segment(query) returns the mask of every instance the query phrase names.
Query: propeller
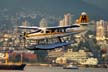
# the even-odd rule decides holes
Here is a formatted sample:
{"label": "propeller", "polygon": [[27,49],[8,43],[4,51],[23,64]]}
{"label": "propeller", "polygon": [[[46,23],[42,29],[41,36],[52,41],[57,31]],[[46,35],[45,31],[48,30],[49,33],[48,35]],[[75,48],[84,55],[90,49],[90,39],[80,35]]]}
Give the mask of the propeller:
{"label": "propeller", "polygon": [[26,39],[27,35],[27,33],[25,32],[21,34],[20,37],[22,39]]}
{"label": "propeller", "polygon": [[23,39],[26,39],[27,33],[25,31],[23,34]]}

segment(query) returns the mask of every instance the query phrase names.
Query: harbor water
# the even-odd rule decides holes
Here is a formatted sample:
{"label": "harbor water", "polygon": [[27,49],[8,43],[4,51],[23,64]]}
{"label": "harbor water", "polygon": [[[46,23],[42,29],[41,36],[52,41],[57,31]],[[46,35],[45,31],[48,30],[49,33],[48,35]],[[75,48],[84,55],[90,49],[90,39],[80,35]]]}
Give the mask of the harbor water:
{"label": "harbor water", "polygon": [[0,70],[0,72],[108,72],[108,68],[86,68],[72,69],[64,69],[61,67],[49,67],[35,66],[26,66],[24,70],[23,71],[17,70]]}

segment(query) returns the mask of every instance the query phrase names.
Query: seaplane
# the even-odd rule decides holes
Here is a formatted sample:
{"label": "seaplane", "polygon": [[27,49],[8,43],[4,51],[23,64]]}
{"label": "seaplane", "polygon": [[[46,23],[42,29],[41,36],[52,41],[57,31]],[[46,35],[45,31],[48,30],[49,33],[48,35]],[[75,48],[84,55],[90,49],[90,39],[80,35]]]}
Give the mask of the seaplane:
{"label": "seaplane", "polygon": [[[70,45],[70,44],[74,42],[72,41],[63,40],[65,39],[63,37],[69,36],[80,33],[86,30],[84,29],[82,29],[80,24],[73,24],[69,26],[62,26],[48,27],[44,27],[30,26],[18,26],[19,29],[28,29],[35,30],[33,32],[29,32],[29,33],[24,32],[23,37],[25,40],[36,40],[37,42],[36,43],[26,47],[27,49],[32,50],[49,50],[64,46]],[[84,13],[83,15],[85,15]]]}
{"label": "seaplane", "polygon": [[24,29],[33,29],[34,31],[35,32],[26,33],[24,32],[23,38],[26,40],[36,40],[37,42],[33,44],[26,47],[27,49],[32,50],[49,50],[60,47],[69,45],[73,42],[70,42],[63,40],[63,36],[64,37],[71,35],[76,34],[82,31],[79,30],[80,26],[75,24],[70,26],[66,26],[60,27],[61,26],[51,27],[33,27],[35,26],[31,27],[30,26],[26,27],[24,26],[20,26],[17,28]]}

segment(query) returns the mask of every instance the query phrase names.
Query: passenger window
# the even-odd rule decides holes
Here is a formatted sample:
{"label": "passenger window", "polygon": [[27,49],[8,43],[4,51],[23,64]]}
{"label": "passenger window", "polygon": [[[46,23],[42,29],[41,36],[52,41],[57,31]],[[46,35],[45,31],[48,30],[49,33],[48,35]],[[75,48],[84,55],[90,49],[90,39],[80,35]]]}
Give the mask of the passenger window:
{"label": "passenger window", "polygon": [[50,33],[50,31],[46,31],[46,33]]}

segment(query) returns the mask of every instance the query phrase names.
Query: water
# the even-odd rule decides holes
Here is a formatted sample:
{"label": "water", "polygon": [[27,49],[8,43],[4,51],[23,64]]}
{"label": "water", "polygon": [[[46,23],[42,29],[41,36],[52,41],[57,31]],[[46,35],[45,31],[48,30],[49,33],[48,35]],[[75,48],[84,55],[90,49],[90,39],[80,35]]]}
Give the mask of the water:
{"label": "water", "polygon": [[81,68],[74,70],[76,69],[64,69],[61,67],[44,67],[30,66],[26,66],[24,70],[23,71],[13,70],[0,70],[0,72],[108,72],[108,68]]}

